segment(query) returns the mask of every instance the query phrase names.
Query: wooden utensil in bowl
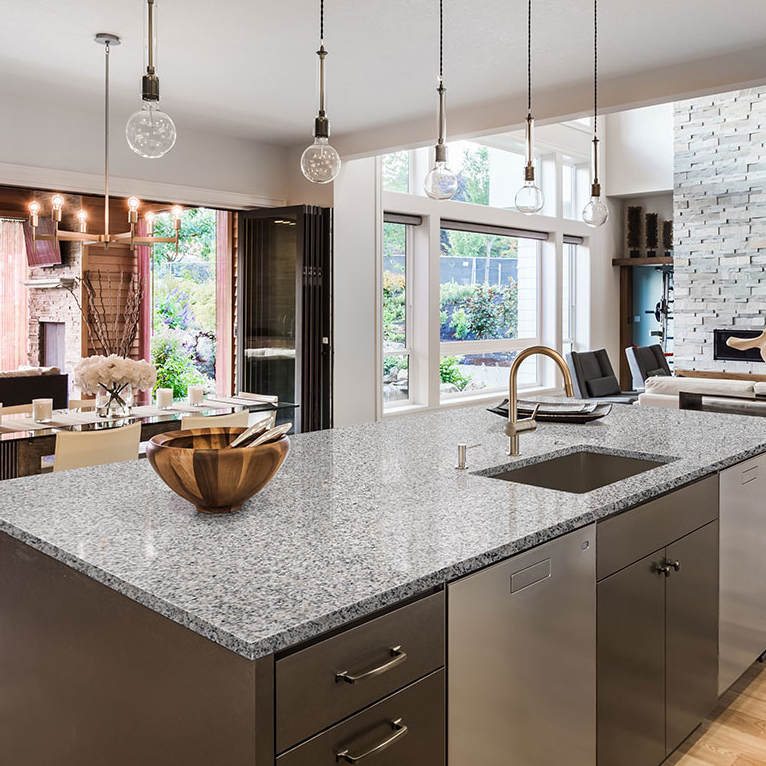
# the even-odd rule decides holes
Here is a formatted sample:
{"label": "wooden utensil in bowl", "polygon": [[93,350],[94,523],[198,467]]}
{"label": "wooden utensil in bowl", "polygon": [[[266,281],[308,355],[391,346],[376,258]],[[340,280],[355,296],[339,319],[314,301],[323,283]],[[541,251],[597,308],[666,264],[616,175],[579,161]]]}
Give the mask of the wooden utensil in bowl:
{"label": "wooden utensil in bowl", "polygon": [[259,446],[247,446],[231,449],[225,449],[245,428],[216,427],[174,431],[154,436],[147,444],[147,456],[156,473],[176,493],[196,506],[198,511],[205,513],[227,513],[240,509],[244,501],[263,489],[279,470],[289,451],[290,442],[287,436]]}

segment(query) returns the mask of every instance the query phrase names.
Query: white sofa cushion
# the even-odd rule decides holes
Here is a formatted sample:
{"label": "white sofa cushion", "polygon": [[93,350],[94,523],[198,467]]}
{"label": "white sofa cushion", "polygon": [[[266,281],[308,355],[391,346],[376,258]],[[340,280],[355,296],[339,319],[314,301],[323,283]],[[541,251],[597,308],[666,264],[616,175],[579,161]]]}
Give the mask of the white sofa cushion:
{"label": "white sofa cushion", "polygon": [[758,382],[754,384],[754,390],[755,394],[763,396],[766,395],[766,382]]}
{"label": "white sofa cushion", "polygon": [[677,409],[679,406],[679,400],[677,396],[666,395],[647,393],[643,393],[639,395],[637,403],[638,405],[647,406],[671,408]]}
{"label": "white sofa cushion", "polygon": [[645,393],[650,394],[666,395],[677,397],[680,391],[692,393],[731,395],[754,394],[754,383],[749,381],[665,376],[648,377],[645,383]]}

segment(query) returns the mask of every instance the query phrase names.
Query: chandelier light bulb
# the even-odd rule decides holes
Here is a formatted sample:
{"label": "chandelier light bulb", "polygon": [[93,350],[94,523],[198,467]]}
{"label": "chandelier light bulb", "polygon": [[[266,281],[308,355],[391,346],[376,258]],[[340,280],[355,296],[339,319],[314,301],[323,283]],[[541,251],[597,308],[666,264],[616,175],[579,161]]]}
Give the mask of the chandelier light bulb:
{"label": "chandelier light bulb", "polygon": [[80,233],[87,233],[87,220],[88,216],[87,213],[84,209],[80,209],[76,215],[79,222],[79,227]]}
{"label": "chandelier light bulb", "polygon": [[583,221],[589,226],[596,228],[601,226],[607,222],[609,215],[608,207],[599,196],[592,196],[590,202],[584,207],[582,215]]}
{"label": "chandelier light bulb", "polygon": [[55,211],[56,210],[61,210],[64,204],[64,200],[63,196],[59,194],[55,194],[51,199],[51,203]]}
{"label": "chandelier light bulb", "polygon": [[325,184],[332,182],[338,176],[341,166],[341,159],[337,151],[330,145],[328,137],[317,136],[312,144],[303,152],[300,163],[303,175],[312,183]]}
{"label": "chandelier light bulb", "polygon": [[41,207],[40,203],[36,201],[30,202],[28,207],[29,211],[33,216],[39,214]]}
{"label": "chandelier light bulb", "polygon": [[148,236],[152,236],[154,232],[154,227],[156,216],[154,212],[149,211],[144,215],[144,219],[146,223],[147,232]]}
{"label": "chandelier light bulb", "polygon": [[145,100],[142,107],[131,116],[126,125],[126,136],[128,144],[133,151],[140,156],[149,159],[157,159],[162,157],[170,151],[175,144],[177,135],[174,122],[166,113],[159,109],[158,102]]}
{"label": "chandelier light bulb", "polygon": [[175,220],[180,221],[182,216],[183,211],[182,207],[178,205],[174,205],[171,209],[171,213],[174,219]]}
{"label": "chandelier light bulb", "polygon": [[424,192],[431,198],[437,200],[446,200],[452,198],[457,191],[458,185],[458,179],[454,172],[452,172],[445,161],[437,161],[432,169],[426,176],[424,184]]}
{"label": "chandelier light bulb", "polygon": [[127,202],[129,209],[134,212],[138,210],[140,202],[138,198],[132,195]]}

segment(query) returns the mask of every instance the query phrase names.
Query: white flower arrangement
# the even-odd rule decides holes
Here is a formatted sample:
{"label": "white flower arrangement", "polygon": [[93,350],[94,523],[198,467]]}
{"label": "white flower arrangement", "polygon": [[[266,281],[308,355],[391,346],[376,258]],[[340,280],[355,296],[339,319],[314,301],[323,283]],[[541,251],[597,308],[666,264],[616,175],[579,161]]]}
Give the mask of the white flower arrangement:
{"label": "white flower arrangement", "polygon": [[107,356],[92,356],[80,360],[74,369],[74,383],[85,394],[95,394],[102,388],[110,392],[118,392],[129,386],[143,390],[151,389],[157,381],[157,371],[155,366],[144,360],[135,360],[113,355]]}

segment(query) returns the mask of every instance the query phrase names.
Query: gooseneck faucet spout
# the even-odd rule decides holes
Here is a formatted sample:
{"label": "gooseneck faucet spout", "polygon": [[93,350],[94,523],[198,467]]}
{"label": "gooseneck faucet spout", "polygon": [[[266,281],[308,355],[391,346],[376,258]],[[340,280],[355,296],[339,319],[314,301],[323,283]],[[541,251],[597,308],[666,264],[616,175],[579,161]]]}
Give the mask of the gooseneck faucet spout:
{"label": "gooseneck faucet spout", "polygon": [[535,408],[531,417],[519,420],[517,416],[518,397],[517,392],[517,380],[519,368],[524,360],[535,355],[549,356],[557,365],[563,374],[566,397],[573,397],[573,387],[571,375],[565,360],[556,350],[543,346],[534,346],[523,350],[515,357],[510,370],[509,380],[508,421],[504,430],[509,439],[509,455],[514,456],[519,455],[519,433],[535,431],[537,425],[535,417],[539,408],[539,403]]}

